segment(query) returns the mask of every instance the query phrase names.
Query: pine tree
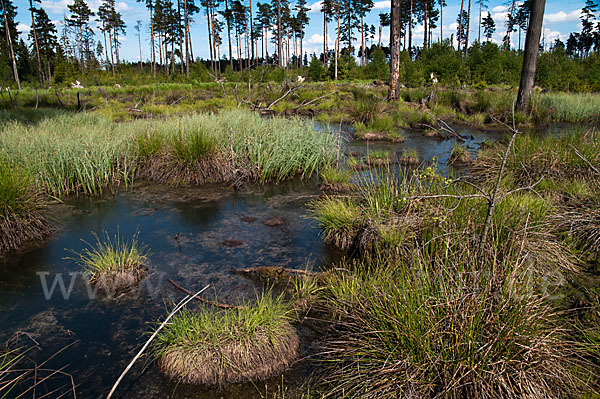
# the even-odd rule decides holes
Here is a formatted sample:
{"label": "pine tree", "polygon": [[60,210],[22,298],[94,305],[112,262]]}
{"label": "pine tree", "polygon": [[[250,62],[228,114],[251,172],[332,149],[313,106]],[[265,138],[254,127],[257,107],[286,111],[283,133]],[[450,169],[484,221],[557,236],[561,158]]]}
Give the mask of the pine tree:
{"label": "pine tree", "polygon": [[261,46],[263,62],[264,64],[268,58],[268,33],[270,28],[272,24],[272,14],[270,5],[267,3],[257,3],[258,10],[256,16],[256,25],[262,32],[261,34],[262,42]]}
{"label": "pine tree", "polygon": [[39,4],[40,0],[29,0],[29,9],[31,16],[31,26],[30,37],[32,32],[33,42],[37,60],[37,66],[39,82],[41,87],[43,87],[43,79],[41,59],[39,48],[39,44],[37,36],[37,31],[35,21],[35,13],[36,9],[33,4],[35,2]]}
{"label": "pine tree", "polygon": [[15,21],[16,9],[10,0],[0,0],[0,10],[2,13],[3,26],[0,32],[5,38],[7,48],[3,49],[0,46],[0,49],[8,51],[2,51],[1,53],[9,55],[15,81],[19,90],[21,89],[21,85],[17,65],[15,50],[18,34]]}
{"label": "pine tree", "polygon": [[150,16],[150,20],[151,44],[151,54],[152,68],[154,79],[156,79],[156,65],[155,42],[154,26],[155,26],[153,15],[153,11],[154,5],[153,0],[138,0],[136,1],[144,3],[149,11]]}
{"label": "pine tree", "polygon": [[379,28],[379,35],[378,46],[381,47],[381,42],[383,26],[384,27],[390,26],[390,14],[388,13],[380,13],[379,16],[379,23],[380,21]]}
{"label": "pine tree", "polygon": [[481,25],[484,29],[484,36],[487,40],[489,42],[495,31],[496,30],[495,23],[491,15],[488,11],[488,15],[484,18],[482,20]]}
{"label": "pine tree", "polygon": [[585,6],[582,9],[580,18],[581,22],[582,28],[579,39],[582,50],[585,56],[587,55],[594,44],[595,40],[595,28],[594,24],[595,20],[595,14],[597,11],[598,6],[594,0],[586,0]]}
{"label": "pine tree", "polygon": [[84,74],[84,32],[88,26],[90,18],[94,14],[84,0],[74,0],[74,3],[68,6],[69,11],[71,12],[71,16],[65,20],[69,26],[73,27],[79,31],[79,50],[81,73]]}
{"label": "pine tree", "polygon": [[[306,0],[298,0],[295,8],[297,11],[296,19],[297,25],[298,34],[300,42],[300,59],[302,59],[303,51],[303,41],[305,33],[305,28],[309,22],[308,11],[311,9],[306,6],[307,3]],[[300,65],[302,63],[299,61]]]}
{"label": "pine tree", "polygon": [[56,55],[56,50],[58,46],[57,33],[56,26],[52,22],[44,9],[40,7],[35,10],[34,13],[36,27],[36,31],[40,53],[40,57],[45,64],[46,70],[46,80],[49,81],[52,79],[52,75],[51,64],[54,60]]}

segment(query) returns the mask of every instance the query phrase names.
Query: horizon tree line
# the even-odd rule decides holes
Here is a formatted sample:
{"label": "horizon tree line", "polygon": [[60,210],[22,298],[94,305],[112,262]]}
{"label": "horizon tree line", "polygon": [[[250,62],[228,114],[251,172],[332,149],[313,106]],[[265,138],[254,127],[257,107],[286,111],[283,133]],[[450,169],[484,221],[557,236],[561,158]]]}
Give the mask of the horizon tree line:
{"label": "horizon tree line", "polygon": [[[155,79],[158,72],[170,77],[178,72],[190,78],[190,66],[195,60],[190,29],[195,17],[206,21],[211,74],[216,80],[227,63],[232,70],[242,70],[262,64],[272,64],[281,67],[300,67],[307,64],[307,55],[303,46],[307,27],[310,21],[307,0],[270,0],[266,2],[247,0],[173,0],[138,0],[148,9],[149,56],[151,71]],[[69,14],[63,19],[61,36],[38,0],[29,0],[31,27],[28,35],[29,45],[25,44],[16,27],[17,9],[12,0],[0,0],[0,59],[6,74],[8,70],[20,88],[19,70],[22,59],[31,56],[33,62],[28,67],[35,71],[40,87],[47,86],[55,73],[76,67],[81,74],[99,67],[115,76],[120,67],[122,40],[127,28],[114,0],[103,0],[95,13],[85,0],[74,0],[68,7]],[[374,45],[377,28],[364,22],[375,6],[373,0],[323,0],[319,11],[323,14],[323,47],[320,59],[326,67],[330,65],[337,80],[339,58],[357,56],[363,66],[368,63],[370,48]],[[414,41],[416,26],[423,26],[422,50],[434,44],[434,33],[439,28],[438,41],[444,41],[444,9],[447,5],[446,0],[394,0],[391,12],[380,12],[377,46],[381,48],[383,28],[390,27],[390,42],[397,40],[396,48],[413,58],[421,51]],[[600,51],[600,26],[597,0],[587,0],[581,15],[582,31],[572,33],[566,43],[556,42],[572,57],[586,57],[593,51]],[[532,0],[512,0],[508,5],[505,33],[502,46],[510,50],[512,33],[518,36],[517,49],[521,49],[521,33],[528,29]],[[450,34],[450,40],[464,56],[468,56],[473,8],[472,0],[460,0],[456,36]],[[487,7],[487,0],[475,0],[478,10],[478,43],[482,35],[489,42],[496,31],[496,24],[490,12],[482,13]],[[138,38],[141,69],[143,65],[142,48],[143,21],[137,21],[135,28]],[[97,21],[101,40],[96,41],[96,34],[90,24]],[[329,48],[330,31],[334,34],[334,49]],[[395,62],[392,54],[389,62]]]}

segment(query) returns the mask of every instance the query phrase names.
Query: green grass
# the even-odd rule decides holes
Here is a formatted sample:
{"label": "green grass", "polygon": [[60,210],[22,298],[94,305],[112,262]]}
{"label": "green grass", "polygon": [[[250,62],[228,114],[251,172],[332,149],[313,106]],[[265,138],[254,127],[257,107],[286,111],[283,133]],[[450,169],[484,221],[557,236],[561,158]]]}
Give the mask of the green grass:
{"label": "green grass", "polygon": [[32,188],[32,179],[21,170],[13,166],[6,160],[0,156],[0,216],[8,217],[12,215],[24,215],[30,212],[36,211],[41,205],[41,198],[36,193],[35,188]]}
{"label": "green grass", "polygon": [[362,221],[362,209],[350,200],[332,197],[327,197],[313,202],[309,204],[311,217],[318,222],[322,229],[325,241],[344,249],[348,249],[351,245],[356,232]]}
{"label": "green grass", "polygon": [[558,122],[574,123],[597,122],[600,120],[600,95],[596,94],[572,93],[542,93],[540,94],[534,94],[532,100],[532,111],[538,115],[538,119],[545,120],[550,120]]}
{"label": "green grass", "polygon": [[235,309],[222,310],[218,311],[205,307],[201,307],[194,311],[185,307],[171,318],[171,322],[160,332],[156,339],[155,347],[158,355],[172,347],[185,348],[196,350],[209,349],[222,346],[227,342],[238,342],[251,341],[257,329],[273,338],[278,337],[281,331],[282,322],[286,321],[290,308],[280,297],[274,297],[268,292],[257,296],[255,303],[251,304],[248,303]]}
{"label": "green grass", "polygon": [[311,122],[296,119],[264,118],[246,111],[224,111],[217,115],[199,114],[173,117],[162,120],[141,120],[129,122],[115,123],[97,114],[61,114],[55,117],[44,119],[35,125],[12,122],[7,123],[0,131],[0,146],[5,154],[28,175],[32,176],[43,190],[56,197],[72,193],[96,195],[121,185],[128,186],[134,177],[137,157],[143,158],[165,152],[188,163],[216,152],[229,153],[231,148],[240,160],[255,166],[262,181],[281,180],[298,174],[308,176],[333,160],[336,146],[333,135],[315,131]]}
{"label": "green grass", "polygon": [[578,356],[585,356],[586,346],[573,341],[562,327],[561,318],[545,299],[532,290],[529,274],[516,263],[498,260],[492,263],[480,262],[465,252],[458,255],[448,252],[440,258],[426,255],[417,256],[411,264],[398,264],[382,258],[343,267],[353,272],[337,272],[331,278],[322,296],[322,310],[332,315],[336,333],[323,344],[325,367],[323,392],[325,397],[355,397],[368,398],[405,396],[428,397],[433,392],[443,393],[444,397],[522,397],[542,391],[546,394],[570,396],[586,390],[584,377],[575,370],[590,366]]}
{"label": "green grass", "polygon": [[141,270],[145,263],[149,254],[148,250],[139,240],[139,232],[129,239],[125,239],[118,233],[112,237],[105,231],[101,239],[96,233],[93,233],[96,240],[93,244],[85,242],[89,246],[83,249],[76,259],[83,269],[88,275],[91,282],[95,281],[102,275],[112,276],[122,272],[128,272],[137,273]]}
{"label": "green grass", "polygon": [[26,354],[17,350],[11,350],[7,349],[0,352],[0,398],[7,398],[11,391],[23,380],[31,373],[31,370],[23,369],[21,370],[18,366]]}
{"label": "green grass", "polygon": [[390,151],[380,150],[373,150],[368,152],[367,157],[369,159],[389,159],[390,155]]}
{"label": "green grass", "polygon": [[418,160],[419,156],[419,155],[417,150],[413,148],[414,149],[403,149],[400,157],[403,159],[414,159]]}
{"label": "green grass", "polygon": [[343,169],[337,168],[330,166],[320,171],[320,177],[322,181],[328,183],[345,184],[349,183],[353,175],[353,171],[349,169]]}

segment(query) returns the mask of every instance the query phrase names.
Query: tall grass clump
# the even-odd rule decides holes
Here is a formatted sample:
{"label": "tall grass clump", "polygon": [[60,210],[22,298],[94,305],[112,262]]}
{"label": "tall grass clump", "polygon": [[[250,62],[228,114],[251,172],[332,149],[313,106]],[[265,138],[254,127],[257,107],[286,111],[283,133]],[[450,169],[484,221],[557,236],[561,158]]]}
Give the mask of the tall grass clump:
{"label": "tall grass clump", "polygon": [[[516,137],[507,166],[510,173],[515,176],[518,183],[524,183],[542,177],[552,180],[563,179],[568,181],[577,178],[593,178],[596,173],[591,167],[600,168],[600,134],[594,129],[573,128],[567,132],[555,135],[549,134],[542,135],[528,134],[520,134]],[[498,143],[480,152],[473,165],[476,174],[485,178],[494,175],[500,166],[504,144]]]}
{"label": "tall grass clump", "polygon": [[354,186],[351,182],[354,172],[350,169],[337,168],[331,165],[322,170],[319,175],[322,181],[320,185],[321,190],[328,193],[343,193],[351,191],[354,187]]}
{"label": "tall grass clump", "polygon": [[326,243],[333,245],[341,249],[346,250],[352,247],[355,238],[362,223],[362,210],[353,202],[346,199],[331,197],[326,197],[309,204],[311,211],[311,217],[315,219],[321,226]]}
{"label": "tall grass clump", "polygon": [[72,193],[99,194],[107,187],[130,181],[133,166],[127,156],[132,125],[113,123],[101,116],[81,113],[73,115],[62,114],[56,117],[44,119],[34,126],[12,122],[5,125],[0,131],[0,145],[9,157],[37,182],[39,186],[49,194],[57,197]]}
{"label": "tall grass clump", "polygon": [[600,95],[596,94],[580,93],[541,93],[533,96],[532,103],[533,112],[537,114],[540,119],[545,120],[550,120],[558,122],[575,123],[592,123],[600,121]]}
{"label": "tall grass clump", "polygon": [[[323,379],[325,396],[373,398],[387,397],[446,398],[480,397],[497,398],[550,397],[569,397],[590,389],[584,380],[598,374],[597,370],[582,359],[586,352],[585,345],[576,342],[567,331],[559,314],[544,296],[537,294],[524,265],[524,259],[482,261],[464,252],[436,257],[423,253],[410,264],[392,263],[382,257],[365,264],[354,265],[352,274],[339,272],[330,279],[321,302],[324,313],[333,315],[334,334],[323,343],[324,363],[327,371]],[[585,369],[586,376],[577,374]]]}
{"label": "tall grass clump", "polygon": [[97,241],[93,244],[87,243],[88,247],[84,248],[82,252],[78,253],[76,259],[92,283],[109,292],[119,292],[132,287],[142,279],[146,272],[144,268],[150,251],[139,241],[139,233],[137,233],[129,240],[125,239],[118,233],[111,237],[106,231],[101,238],[95,233],[92,233]]}
{"label": "tall grass clump", "polygon": [[[216,115],[199,114],[181,117],[169,118],[159,123],[152,121],[141,121],[135,122],[140,135],[138,139],[138,153],[163,154],[170,162],[159,163],[158,168],[173,169],[173,164],[179,165],[183,160],[187,168],[190,164],[198,164],[203,167],[192,171],[185,169],[185,173],[204,173],[209,172],[206,178],[215,180],[233,178],[236,171],[261,181],[280,180],[299,174],[306,177],[326,166],[334,159],[336,147],[335,138],[328,132],[317,132],[310,122],[298,119],[264,118],[250,112],[249,111],[223,111]],[[155,136],[164,137],[164,141],[160,142]]]}
{"label": "tall grass clump", "polygon": [[254,304],[246,304],[237,308],[217,311],[212,309],[202,308],[195,310],[184,308],[172,318],[170,323],[160,332],[154,344],[154,351],[159,367],[163,373],[173,380],[184,383],[222,386],[227,383],[245,382],[262,380],[283,372],[298,356],[299,341],[296,331],[288,322],[289,306],[279,297],[275,298],[268,292],[258,296]]}
{"label": "tall grass clump", "polygon": [[14,166],[0,154],[0,253],[16,249],[27,241],[44,238],[49,232],[50,228],[49,223],[42,213],[44,201],[31,178],[22,170]]}

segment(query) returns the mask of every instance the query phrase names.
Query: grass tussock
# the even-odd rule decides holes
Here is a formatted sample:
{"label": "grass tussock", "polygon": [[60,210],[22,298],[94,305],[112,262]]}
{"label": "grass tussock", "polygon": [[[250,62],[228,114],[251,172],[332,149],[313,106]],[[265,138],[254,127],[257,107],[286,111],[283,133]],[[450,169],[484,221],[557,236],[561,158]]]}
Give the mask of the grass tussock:
{"label": "grass tussock", "polygon": [[22,171],[0,157],[0,253],[16,249],[26,242],[45,238],[51,232],[49,223],[42,213],[44,201],[31,179]]}
{"label": "grass tussock", "polygon": [[480,262],[471,256],[449,252],[444,258],[430,257],[425,253],[410,264],[395,264],[381,258],[351,267],[353,273],[339,272],[331,277],[321,301],[322,311],[334,315],[334,334],[324,344],[325,378],[325,397],[357,397],[368,398],[391,397],[442,398],[485,397],[489,398],[566,397],[578,394],[587,387],[584,377],[577,373],[589,366],[582,358],[586,349],[574,340],[563,326],[561,318],[543,297],[536,294],[523,262],[514,263],[500,260]]}
{"label": "grass tussock", "polygon": [[142,279],[146,272],[144,268],[150,251],[139,241],[139,232],[127,241],[118,233],[112,238],[106,231],[101,239],[95,232],[96,244],[89,244],[78,256],[77,260],[92,283],[107,292],[116,293],[132,288]]}
{"label": "grass tussock", "polygon": [[[44,191],[56,197],[73,193],[96,195],[106,190],[131,183],[136,175],[140,177],[154,177],[158,180],[172,180],[176,182],[219,181],[235,175],[239,171],[261,181],[281,180],[295,175],[308,176],[331,162],[335,153],[335,138],[326,132],[317,132],[310,122],[297,119],[267,118],[245,111],[224,111],[216,115],[198,114],[175,116],[160,120],[139,120],[117,123],[97,114],[60,115],[42,120],[35,125],[12,122],[6,124],[0,131],[0,145],[8,156],[36,181]],[[202,171],[206,175],[196,178],[189,176]]]}
{"label": "grass tussock", "polygon": [[[528,186],[537,183],[535,190],[553,209],[549,222],[564,241],[577,247],[583,254],[598,257],[598,208],[600,204],[600,189],[597,171],[600,167],[600,136],[596,130],[573,129],[563,134],[539,136],[527,134],[517,135],[511,155],[506,164],[507,171],[502,183],[506,188],[510,185]],[[484,182],[490,182],[500,166],[501,159],[499,154],[504,144],[495,144],[482,150],[471,166],[477,179]]]}
{"label": "grass tussock", "polygon": [[161,371],[170,378],[181,383],[212,385],[221,386],[227,383],[234,383],[263,380],[281,373],[292,364],[298,355],[299,339],[294,328],[287,321],[289,307],[279,298],[273,298],[268,292],[258,297],[255,304],[242,307],[232,310],[215,311],[211,309],[201,308],[196,311],[184,308],[171,319],[171,323],[160,332],[154,345],[155,353]]}
{"label": "grass tussock", "polygon": [[419,155],[416,149],[404,149],[401,154],[398,160],[399,163],[403,165],[417,165],[419,162]]}
{"label": "grass tussock", "polygon": [[456,144],[453,148],[447,163],[453,165],[457,165],[461,164],[464,165],[470,163],[472,159],[471,158],[470,154],[467,149],[462,145]]}
{"label": "grass tussock", "polygon": [[[433,166],[406,177],[384,171],[373,173],[359,183],[358,195],[350,199],[322,198],[311,204],[312,215],[319,223],[328,242],[346,250],[354,247],[364,253],[384,254],[406,260],[413,257],[415,250],[441,254],[448,250],[481,254],[479,246],[483,226],[488,208],[487,203],[476,196],[480,193],[470,186],[456,183],[437,174]],[[497,205],[492,222],[491,234],[495,247],[486,246],[484,252],[490,256],[493,251],[498,251],[507,257],[513,249],[513,242],[521,243],[523,252],[528,254],[529,267],[534,274],[543,275],[550,272],[578,270],[567,244],[554,235],[551,217],[552,205],[534,194],[527,192],[519,192],[507,197]]]}
{"label": "grass tussock", "polygon": [[351,182],[353,175],[353,171],[350,169],[343,169],[330,166],[320,171],[320,177],[322,181],[320,188],[323,192],[331,194],[338,194],[350,192],[355,187]]}

